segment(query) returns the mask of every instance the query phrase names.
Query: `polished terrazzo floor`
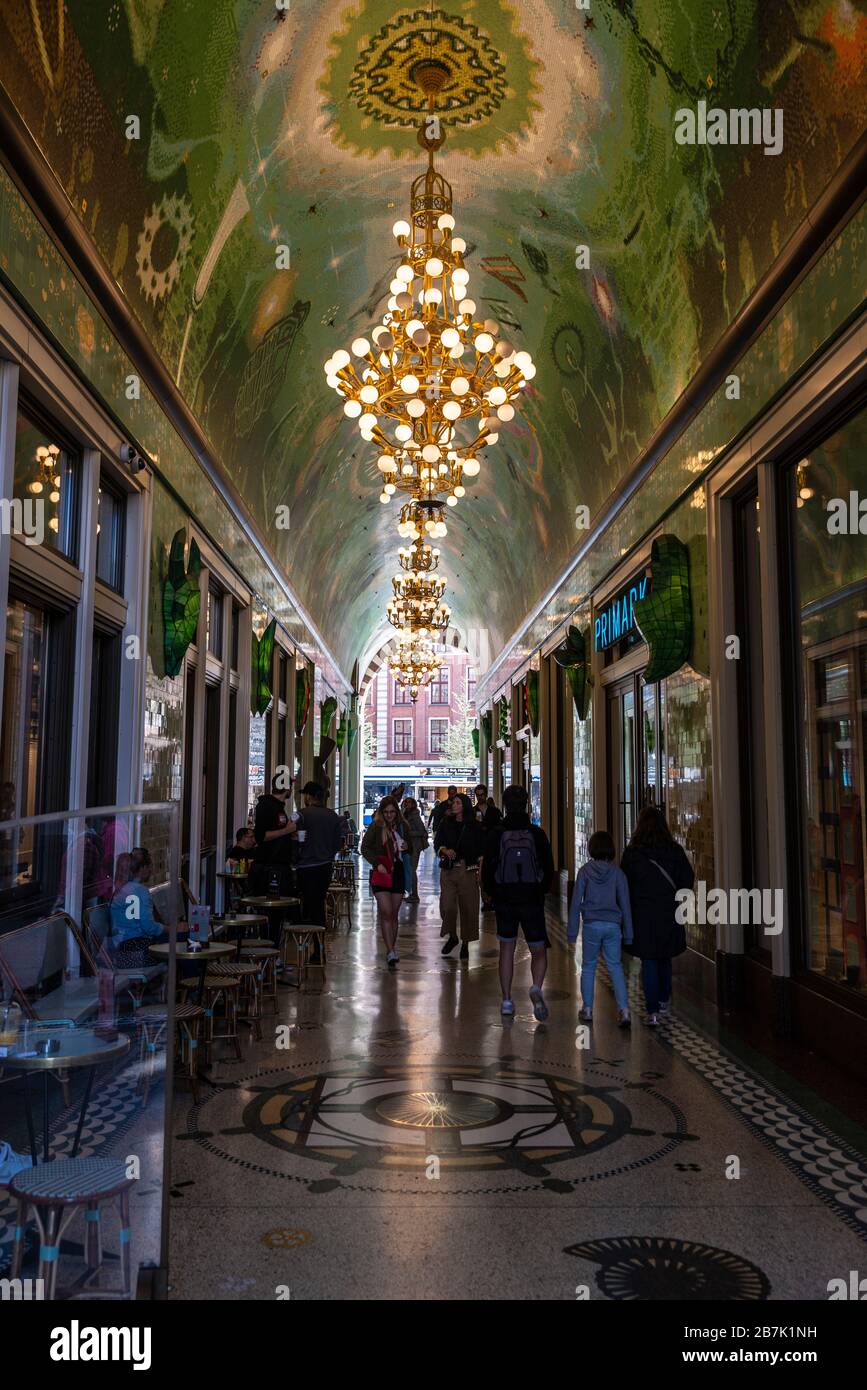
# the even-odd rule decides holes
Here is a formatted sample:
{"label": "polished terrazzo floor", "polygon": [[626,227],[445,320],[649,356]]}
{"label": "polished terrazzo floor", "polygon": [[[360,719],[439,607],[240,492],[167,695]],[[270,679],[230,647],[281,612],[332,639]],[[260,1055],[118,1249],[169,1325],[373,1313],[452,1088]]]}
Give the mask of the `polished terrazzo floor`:
{"label": "polished terrazzo floor", "polygon": [[177,1093],[174,1105],[170,1258],[171,1297],[178,1299],[617,1299],[632,1298],[825,1299],[828,1283],[867,1262],[867,1166],[863,1154],[721,1048],[699,1024],[679,1013],[657,1035],[636,1021],[628,1035],[616,1029],[613,998],[600,977],[593,1030],[585,1037],[578,1022],[577,961],[554,914],[546,993],[551,1018],[537,1024],[529,1003],[528,951],[522,943],[517,954],[514,1020],[501,1019],[493,917],[483,917],[482,935],[466,962],[441,958],[435,873],[430,852],[422,862],[420,907],[401,910],[400,965],[389,973],[366,889],[354,899],[352,927],[331,936],[325,977],[314,971],[305,990],[280,989],[280,1014],[266,1017],[262,1041],[244,1041],[244,1061],[220,1059],[198,1097]]}

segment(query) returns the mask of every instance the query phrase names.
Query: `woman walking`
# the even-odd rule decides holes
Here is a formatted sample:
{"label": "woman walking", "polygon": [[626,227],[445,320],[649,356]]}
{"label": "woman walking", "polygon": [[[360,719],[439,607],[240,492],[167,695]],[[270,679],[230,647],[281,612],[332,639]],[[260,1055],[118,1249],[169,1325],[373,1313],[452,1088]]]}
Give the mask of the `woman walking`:
{"label": "woman walking", "polygon": [[694,872],[682,847],[673,839],[662,810],[655,806],[646,806],[640,812],[634,832],[620,862],[629,886],[634,939],[631,950],[642,961],[642,975],[649,1025],[655,1027],[670,1010],[672,978],[672,959],[686,950],[685,927],[676,920],[676,893],[678,889],[693,887]]}
{"label": "woman walking", "polygon": [[[450,808],[441,820],[434,842],[440,861],[440,908],[442,920],[441,935],[447,938],[441,952],[447,956],[461,940],[460,959],[468,959],[470,943],[479,940],[479,919],[480,897],[478,867],[485,848],[485,833],[475,818],[470,800],[464,793],[453,796]],[[457,930],[459,920],[460,939]]]}
{"label": "woman walking", "polygon": [[362,840],[361,855],[371,865],[370,886],[376,898],[380,928],[387,955],[388,968],[393,969],[400,959],[396,950],[398,930],[398,915],[403,899],[406,878],[403,857],[408,847],[403,823],[398,803],[388,795],[381,802]]}
{"label": "woman walking", "polygon": [[408,890],[406,901],[413,904],[419,903],[417,868],[421,853],[429,846],[428,833],[414,797],[405,797],[401,807],[404,821],[408,832],[411,861],[411,880],[407,886]]}

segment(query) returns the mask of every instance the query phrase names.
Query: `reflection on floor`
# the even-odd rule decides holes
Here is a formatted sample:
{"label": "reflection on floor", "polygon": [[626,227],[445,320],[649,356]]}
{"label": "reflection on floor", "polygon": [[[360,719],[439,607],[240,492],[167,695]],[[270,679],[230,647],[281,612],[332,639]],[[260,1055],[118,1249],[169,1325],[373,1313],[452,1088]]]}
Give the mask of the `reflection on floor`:
{"label": "reflection on floor", "polygon": [[515,1020],[500,1018],[494,921],[487,916],[468,963],[442,958],[434,871],[427,853],[418,908],[403,907],[397,972],[387,971],[371,900],[363,887],[353,906],[353,928],[333,937],[325,979],[315,972],[306,991],[281,990],[280,1016],[266,1022],[263,1041],[245,1046],[245,1061],[220,1061],[195,1105],[187,1092],[175,1098],[170,1276],[173,1298],[328,1299],[634,1298],[825,1299],[828,1282],[864,1265],[867,1234],[867,1164],[858,1153],[676,1016],[659,1035],[647,1031],[638,1013],[631,1035],[616,1030],[612,996],[600,983],[592,1032],[586,1040],[579,1030],[575,961],[556,922],[546,991],[551,1018],[538,1025],[528,1002],[528,950],[518,947]]}

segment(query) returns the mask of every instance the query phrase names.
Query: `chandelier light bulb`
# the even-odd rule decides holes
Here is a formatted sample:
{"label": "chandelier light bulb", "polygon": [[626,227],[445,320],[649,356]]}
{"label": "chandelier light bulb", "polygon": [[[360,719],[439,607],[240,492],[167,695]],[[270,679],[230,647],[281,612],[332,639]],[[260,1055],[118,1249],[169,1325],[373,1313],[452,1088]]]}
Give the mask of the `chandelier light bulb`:
{"label": "chandelier light bulb", "polygon": [[362,407],[359,402],[352,400],[347,400],[344,405],[344,414],[348,417],[355,418],[361,415]]}
{"label": "chandelier light bulb", "polygon": [[430,304],[440,304],[442,301],[442,295],[440,290],[434,287],[429,289],[424,292],[424,302]]}
{"label": "chandelier light bulb", "polygon": [[499,406],[497,412],[499,419],[505,422],[511,421],[514,417],[515,413],[514,407],[508,402]]}
{"label": "chandelier light bulb", "polygon": [[481,355],[490,352],[494,344],[493,338],[489,333],[483,332],[478,334],[474,341],[474,346]]}
{"label": "chandelier light bulb", "polygon": [[535,377],[537,370],[534,364],[531,363],[523,368],[523,375],[526,380],[531,380]]}
{"label": "chandelier light bulb", "polygon": [[522,370],[532,365],[532,359],[530,353],[525,351],[520,351],[515,354],[514,359],[514,365],[518,367]]}
{"label": "chandelier light bulb", "polygon": [[413,267],[409,264],[403,263],[398,268],[396,272],[395,278],[401,281],[405,284],[411,284],[415,274]]}
{"label": "chandelier light bulb", "polygon": [[380,503],[385,504],[389,503],[389,495],[383,491],[380,495],[379,499]]}
{"label": "chandelier light bulb", "polygon": [[504,388],[500,386],[496,386],[491,389],[487,398],[492,405],[496,406],[500,405],[507,400],[507,393]]}
{"label": "chandelier light bulb", "polygon": [[449,420],[455,420],[459,418],[461,414],[461,407],[458,401],[450,400],[444,403],[442,407],[442,412],[444,417]]}
{"label": "chandelier light bulb", "polygon": [[395,485],[389,482],[384,485],[383,492],[388,496],[394,495],[395,489]]}
{"label": "chandelier light bulb", "polygon": [[378,399],[378,390],[373,386],[368,384],[362,388],[359,394],[360,400],[366,404],[374,404]]}
{"label": "chandelier light bulb", "polygon": [[459,332],[454,327],[448,327],[442,331],[440,339],[443,346],[448,349],[455,347],[461,341]]}
{"label": "chandelier light bulb", "polygon": [[423,323],[417,318],[412,318],[406,325],[405,331],[411,339],[415,333],[424,328]]}
{"label": "chandelier light bulb", "polygon": [[398,440],[402,442],[406,442],[412,438],[412,431],[411,427],[405,424],[399,424],[395,430],[395,435]]}
{"label": "chandelier light bulb", "polygon": [[420,418],[425,414],[426,408],[424,402],[418,398],[414,398],[409,401],[406,408],[409,416],[413,418]]}
{"label": "chandelier light bulb", "polygon": [[392,473],[397,471],[397,464],[391,455],[381,455],[377,462],[377,466],[382,473]]}
{"label": "chandelier light bulb", "polygon": [[395,237],[399,239],[409,237],[411,232],[410,224],[403,220],[398,220],[393,226],[392,230]]}
{"label": "chandelier light bulb", "polygon": [[464,377],[458,376],[453,379],[451,387],[452,393],[459,397],[466,395],[469,390],[470,382]]}
{"label": "chandelier light bulb", "polygon": [[447,505],[452,506],[456,506],[458,499],[454,494],[449,494],[446,499]]}
{"label": "chandelier light bulb", "polygon": [[444,214],[439,217],[437,224],[438,229],[442,231],[447,230],[453,230],[456,224],[454,217],[450,214]]}
{"label": "chandelier light bulb", "polygon": [[453,252],[460,254],[465,253],[467,248],[465,240],[459,236],[451,238],[451,245]]}
{"label": "chandelier light bulb", "polygon": [[349,353],[342,349],[338,349],[333,355],[331,361],[335,371],[339,371],[347,366],[350,361]]}
{"label": "chandelier light bulb", "polygon": [[471,317],[476,311],[476,302],[469,298],[464,298],[459,305],[459,312],[463,315]]}
{"label": "chandelier light bulb", "polygon": [[419,390],[419,382],[417,377],[411,374],[408,374],[401,379],[400,385],[403,392],[408,395],[413,395]]}
{"label": "chandelier light bulb", "polygon": [[353,341],[352,346],[352,353],[358,357],[364,357],[368,355],[370,351],[370,344],[366,339],[360,337]]}
{"label": "chandelier light bulb", "polygon": [[457,498],[462,498],[465,494],[465,489],[462,484],[457,484],[454,489],[454,493]]}
{"label": "chandelier light bulb", "polygon": [[401,472],[403,476],[407,477],[412,475],[413,471],[413,466],[411,462],[407,462],[402,465]]}
{"label": "chandelier light bulb", "polygon": [[466,476],[473,477],[478,475],[481,466],[479,462],[476,458],[469,458],[464,460],[463,465],[463,472]]}
{"label": "chandelier light bulb", "polygon": [[465,351],[465,344],[460,342],[450,350],[449,355],[450,359],[458,360],[462,357]]}
{"label": "chandelier light bulb", "polygon": [[437,462],[441,457],[441,451],[438,445],[428,443],[422,448],[422,457],[428,462]]}
{"label": "chandelier light bulb", "polygon": [[437,257],[432,257],[425,263],[425,271],[427,275],[433,278],[441,276],[444,270],[444,263]]}

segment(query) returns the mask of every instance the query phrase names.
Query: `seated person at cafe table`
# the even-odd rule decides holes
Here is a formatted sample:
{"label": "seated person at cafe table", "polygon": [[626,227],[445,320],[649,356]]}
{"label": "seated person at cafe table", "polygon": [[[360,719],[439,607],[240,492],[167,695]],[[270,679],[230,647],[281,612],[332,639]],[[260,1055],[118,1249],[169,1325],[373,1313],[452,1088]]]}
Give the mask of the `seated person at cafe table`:
{"label": "seated person at cafe table", "polygon": [[135,968],[148,962],[147,948],[157,942],[168,940],[168,935],[155,907],[148,884],[153,868],[149,850],[136,846],[128,856],[128,881],[116,890],[110,905],[111,935],[107,942],[116,968]]}
{"label": "seated person at cafe table", "polygon": [[246,825],[236,831],[235,843],[229,849],[227,853],[227,865],[237,872],[242,874],[248,872],[248,865],[252,861],[256,845],[256,839],[253,829]]}

